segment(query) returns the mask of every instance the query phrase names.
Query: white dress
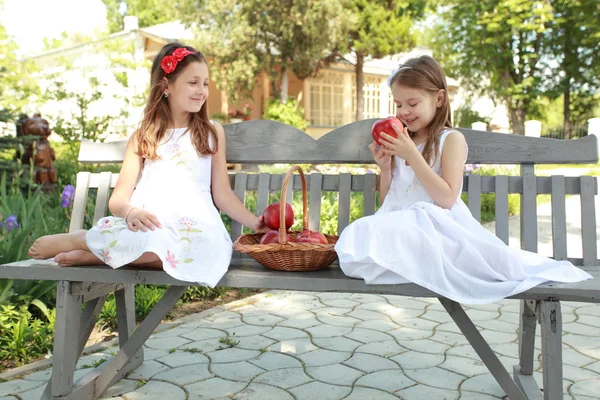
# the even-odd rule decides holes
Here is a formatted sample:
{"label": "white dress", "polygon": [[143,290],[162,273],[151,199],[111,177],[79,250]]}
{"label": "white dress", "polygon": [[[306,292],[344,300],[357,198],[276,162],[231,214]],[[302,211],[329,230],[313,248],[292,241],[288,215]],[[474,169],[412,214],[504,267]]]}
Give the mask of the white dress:
{"label": "white dress", "polygon": [[[589,274],[565,261],[556,261],[538,254],[510,247],[480,225],[459,196],[451,209],[444,209],[436,205],[419,182],[410,166],[406,166],[404,160],[397,157],[391,185],[383,204],[374,215],[361,218],[349,225],[342,233],[335,247],[343,272],[351,277],[364,279],[367,284],[399,284],[413,282],[438,294],[461,303],[474,304],[489,303],[527,290],[545,281],[576,282],[593,278]],[[451,131],[446,129],[441,135],[439,154],[433,166],[434,171],[441,176],[441,159],[444,141]]]}
{"label": "white dress", "polygon": [[232,252],[232,242],[211,197],[211,156],[199,156],[192,144],[187,128],[168,130],[165,141],[158,148],[159,160],[145,160],[142,175],[130,199],[131,205],[154,212],[162,225],[161,229],[134,232],[129,230],[123,218],[111,217],[102,218],[86,235],[86,241],[89,248],[97,257],[113,268],[118,268],[137,259],[146,252],[156,253],[163,263],[163,269],[170,275],[179,280],[200,283],[213,288],[226,272],[230,263]]}

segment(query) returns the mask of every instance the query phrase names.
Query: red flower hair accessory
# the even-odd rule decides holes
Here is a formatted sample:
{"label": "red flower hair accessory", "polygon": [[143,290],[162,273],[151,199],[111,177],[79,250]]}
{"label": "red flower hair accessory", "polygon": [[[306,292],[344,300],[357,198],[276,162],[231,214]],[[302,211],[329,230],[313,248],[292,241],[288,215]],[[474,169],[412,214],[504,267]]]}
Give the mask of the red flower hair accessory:
{"label": "red flower hair accessory", "polygon": [[160,65],[166,75],[172,73],[176,68],[179,62],[187,56],[191,54],[197,54],[183,47],[181,47],[174,50],[172,54],[164,57]]}

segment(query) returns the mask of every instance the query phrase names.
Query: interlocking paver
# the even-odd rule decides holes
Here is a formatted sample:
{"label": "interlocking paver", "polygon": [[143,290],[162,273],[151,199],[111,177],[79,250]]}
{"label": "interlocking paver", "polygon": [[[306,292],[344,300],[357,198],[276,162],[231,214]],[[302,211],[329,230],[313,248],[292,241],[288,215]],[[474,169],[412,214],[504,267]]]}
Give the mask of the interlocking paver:
{"label": "interlocking paver", "polygon": [[343,385],[350,386],[359,378],[364,375],[364,373],[341,364],[337,364],[333,365],[330,365],[318,367],[306,367],[306,373],[313,378],[324,383],[328,383],[338,385]]}
{"label": "interlocking paver", "polygon": [[[483,363],[435,298],[423,299],[358,294],[270,291],[215,309],[214,314],[191,315],[180,321],[171,321],[159,328],[145,345],[145,362],[101,397],[124,400],[183,399],[186,393],[189,399],[360,399],[384,400],[389,398],[482,400],[503,399],[504,394],[497,382],[488,373]],[[600,306],[583,303],[563,303],[563,363],[565,400],[600,400]],[[518,302],[504,300],[493,304],[465,308],[508,371],[518,364]],[[52,370],[47,368],[12,381],[0,383],[0,398],[30,400],[40,398]],[[82,376],[117,352],[116,346],[83,357],[78,361],[75,380]],[[540,332],[537,328],[534,379],[541,385]]]}
{"label": "interlocking paver", "polygon": [[326,384],[318,381],[314,381],[291,389],[289,391],[296,396],[296,400],[312,400],[316,399],[323,400],[339,400],[345,397],[351,392],[352,388],[348,386],[342,386]]}

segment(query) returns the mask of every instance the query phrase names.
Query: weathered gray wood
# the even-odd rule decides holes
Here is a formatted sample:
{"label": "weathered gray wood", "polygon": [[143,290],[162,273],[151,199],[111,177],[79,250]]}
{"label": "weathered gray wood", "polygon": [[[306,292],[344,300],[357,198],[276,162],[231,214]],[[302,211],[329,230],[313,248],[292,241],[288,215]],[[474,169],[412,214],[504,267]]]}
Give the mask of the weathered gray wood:
{"label": "weathered gray wood", "polygon": [[309,177],[309,182],[307,182],[307,187],[310,181],[309,194],[309,206],[308,217],[309,229],[315,231],[320,231],[321,198],[321,187],[322,183],[323,175],[319,173],[312,173]]}
{"label": "weathered gray wood", "polygon": [[541,337],[543,378],[544,400],[563,400],[562,343],[562,317],[560,303],[559,301],[541,301],[540,306],[540,319]]}
{"label": "weathered gray wood", "polygon": [[107,211],[109,196],[110,196],[111,172],[100,172],[100,181],[97,187],[97,195],[94,210],[93,224],[95,225],[99,219],[107,215]]}
{"label": "weathered gray wood", "polygon": [[598,249],[597,248],[597,234],[594,193],[594,178],[587,176],[581,176],[581,207],[582,229],[582,240],[583,262],[584,265],[592,265],[596,263]]}
{"label": "weathered gray wood", "polygon": [[374,215],[375,211],[375,200],[376,198],[375,193],[376,187],[377,175],[373,174],[368,174],[364,176],[363,194],[364,204],[364,216]]}
{"label": "weathered gray wood", "polygon": [[495,186],[495,233],[505,244],[509,244],[508,199],[508,176],[496,176],[494,180]]}
{"label": "weathered gray wood", "polygon": [[[247,184],[247,173],[237,173],[235,177],[234,193],[237,198],[243,203],[245,203],[246,190]],[[242,225],[236,221],[232,219],[231,226],[231,238],[234,243],[236,239],[242,235]]]}
{"label": "weathered gray wood", "polygon": [[134,357],[150,335],[179,299],[185,291],[187,286],[173,286],[169,287],[161,299],[155,306],[146,318],[132,334],[127,342],[122,345],[120,350],[112,359],[105,363],[106,366],[94,382],[95,390],[95,396],[100,397],[110,385],[114,381],[122,377],[126,372],[123,368],[129,360]]}
{"label": "weathered gray wood", "polygon": [[521,166],[523,182],[523,193],[521,197],[521,248],[533,252],[537,252],[538,246],[537,221],[537,210],[536,195],[537,191],[536,184],[536,178],[534,175],[534,166],[526,164]]}
{"label": "weathered gray wood", "polygon": [[552,176],[552,194],[551,198],[552,214],[552,230],[553,252],[553,258],[557,260],[563,260],[567,259],[567,233],[566,220],[565,197],[565,181],[564,176]]}
{"label": "weathered gray wood", "polygon": [[471,213],[476,220],[479,221],[481,220],[481,176],[473,174],[468,176],[469,180],[468,198],[468,207]]}
{"label": "weathered gray wood", "polygon": [[[234,259],[228,271],[218,285],[226,287],[235,287],[332,292],[347,292],[393,294],[414,297],[439,297],[434,293],[415,284],[389,285],[366,285],[364,281],[346,277],[336,264],[330,268],[320,271],[291,274],[286,271],[277,271],[264,268],[252,260]],[[176,280],[160,270],[140,269],[133,267],[120,268],[114,270],[106,266],[93,266],[61,268],[52,263],[36,260],[25,260],[3,265],[0,269],[0,278],[15,279],[55,280],[68,279],[74,281],[89,281],[119,283],[177,285],[187,285],[191,283]],[[509,298],[538,300],[554,298],[565,301],[599,302],[600,296],[600,266],[582,267],[595,278],[577,283],[561,284],[553,282],[541,284],[523,293]]]}
{"label": "weathered gray wood", "polygon": [[256,214],[261,215],[269,203],[269,186],[271,175],[268,173],[259,173],[259,181],[257,191],[257,203]]}
{"label": "weathered gray wood", "polygon": [[90,174],[89,172],[79,172],[77,175],[77,179],[73,204],[73,210],[71,214],[71,218],[69,230],[71,232],[82,229],[85,212],[85,206],[87,199],[89,186]]}
{"label": "weathered gray wood", "polygon": [[82,307],[81,296],[71,296],[71,282],[67,281],[58,281],[57,286],[56,313],[55,334],[53,354],[55,354],[50,387],[52,398],[68,395],[72,389],[75,368],[77,360],[79,356],[77,343],[79,343],[80,321],[82,313],[81,305]]}
{"label": "weathered gray wood", "polygon": [[[98,318],[101,312],[107,296],[106,295],[93,299],[87,303],[81,315],[79,327],[80,328],[75,364],[81,355]],[[42,396],[42,399],[50,399],[52,392],[52,378],[50,378]],[[55,352],[53,359],[56,360],[52,363],[63,363],[62,356]]]}
{"label": "weathered gray wood", "polygon": [[[293,199],[294,181],[295,183],[297,177],[293,174],[290,178],[290,182],[287,187],[285,197],[286,195],[286,202],[288,202],[291,206],[293,203]],[[283,175],[282,173],[282,184],[279,189],[281,190],[283,185],[283,180],[286,174],[285,172]],[[283,193],[281,195],[283,198]]]}
{"label": "weathered gray wood", "polygon": [[340,183],[340,187],[338,195],[338,229],[337,233],[338,235],[349,225],[350,221],[350,207],[351,201],[350,197],[351,191],[351,177],[349,173],[344,173],[339,175]]}
{"label": "weathered gray wood", "polygon": [[85,303],[96,298],[104,296],[114,292],[123,288],[124,284],[105,283],[87,282],[72,282],[71,287],[71,291],[72,295],[78,296],[82,296],[82,302]]}
{"label": "weathered gray wood", "polygon": [[126,147],[128,139],[101,143],[91,141],[82,138],[79,152],[78,161],[85,164],[101,163],[105,164],[114,163],[121,163],[124,159]]}
{"label": "weathered gray wood", "polygon": [[[331,191],[339,192],[339,175],[322,175],[322,191],[326,192]],[[351,192],[363,192],[365,185],[365,179],[375,179],[371,173],[364,175],[352,175],[351,186]],[[551,194],[551,177],[536,177],[536,194]],[[481,182],[481,193],[483,194],[496,192],[495,176],[480,176]],[[565,188],[567,195],[572,194],[580,194],[580,177],[566,177]],[[522,193],[523,184],[521,176],[508,176],[508,193]],[[259,174],[247,174],[247,190],[254,191],[258,189]],[[281,189],[282,181],[281,176],[272,174],[270,182],[269,189],[277,191]],[[301,183],[297,175],[294,180],[293,187],[294,191],[298,191],[302,190]],[[469,187],[469,176],[465,176],[463,182],[463,193],[468,193]],[[230,183],[234,187],[235,173],[230,174]],[[310,189],[310,174],[306,174],[307,184],[307,188]],[[97,174],[93,174],[90,183],[90,187],[94,187],[94,178]],[[597,193],[597,182],[594,178],[594,193]],[[115,181],[115,173],[111,181]]]}
{"label": "weathered gray wood", "polygon": [[[227,142],[227,160],[232,163],[373,163],[373,158],[367,146],[372,142],[370,130],[376,119],[368,119],[354,122],[331,131],[317,140],[296,128],[275,121],[263,120],[248,121],[224,126]],[[561,140],[520,136],[458,128],[464,135],[469,146],[468,163],[517,164],[522,162],[535,163],[595,163],[598,159],[597,140],[593,134],[577,140]],[[126,141],[103,143],[92,143],[83,141],[78,159],[83,163],[118,163],[122,161],[125,153]]]}
{"label": "weathered gray wood", "polygon": [[484,338],[463,309],[460,304],[448,299],[439,297],[439,300],[448,313],[452,318],[472,347],[477,353],[503,390],[511,400],[527,400],[523,393],[517,385]]}
{"label": "weathered gray wood", "polygon": [[[121,349],[126,344],[136,327],[135,304],[135,285],[126,285],[124,288],[115,292],[115,297],[117,313],[117,325],[119,337],[119,344]],[[127,372],[134,369],[143,363],[144,358],[143,347],[140,347],[136,354],[130,359],[127,368]]]}
{"label": "weathered gray wood", "polygon": [[537,311],[538,301],[521,300],[520,303],[519,339],[519,369],[521,374],[526,375],[532,375],[534,368],[535,335],[537,320]]}
{"label": "weathered gray wood", "polygon": [[537,384],[533,375],[525,375],[521,373],[519,366],[513,366],[513,378],[523,393],[524,393],[528,400],[542,400],[543,396]]}

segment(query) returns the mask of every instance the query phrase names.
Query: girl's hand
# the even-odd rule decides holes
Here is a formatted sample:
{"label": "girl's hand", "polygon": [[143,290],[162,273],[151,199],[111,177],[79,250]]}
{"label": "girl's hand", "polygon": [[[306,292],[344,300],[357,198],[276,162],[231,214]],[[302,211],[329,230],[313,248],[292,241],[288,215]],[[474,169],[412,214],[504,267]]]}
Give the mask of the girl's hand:
{"label": "girl's hand", "polygon": [[149,229],[153,231],[157,228],[162,228],[162,226],[158,220],[156,215],[146,210],[142,209],[136,207],[130,211],[127,217],[127,225],[130,230],[136,232],[139,230],[141,230],[146,233]]}
{"label": "girl's hand", "polygon": [[381,141],[383,145],[383,152],[387,155],[394,155],[399,157],[410,163],[415,156],[419,154],[415,144],[409,135],[406,126],[402,129],[392,124],[392,127],[398,135],[397,139],[385,133],[381,133]]}
{"label": "girl's hand", "polygon": [[264,217],[262,215],[258,217],[257,217],[255,222],[251,228],[256,233],[264,233],[269,231],[271,229],[266,226],[266,225],[264,221]]}
{"label": "girl's hand", "polygon": [[391,167],[391,156],[385,154],[384,150],[382,146],[378,146],[377,143],[373,142],[368,146],[371,152],[376,163],[379,167],[382,172],[386,172],[390,171]]}

